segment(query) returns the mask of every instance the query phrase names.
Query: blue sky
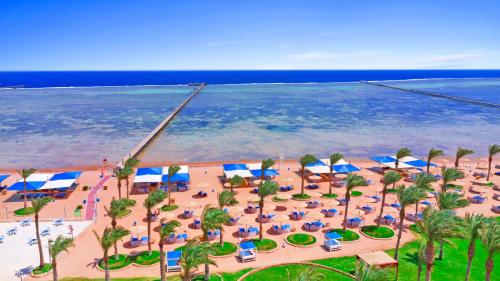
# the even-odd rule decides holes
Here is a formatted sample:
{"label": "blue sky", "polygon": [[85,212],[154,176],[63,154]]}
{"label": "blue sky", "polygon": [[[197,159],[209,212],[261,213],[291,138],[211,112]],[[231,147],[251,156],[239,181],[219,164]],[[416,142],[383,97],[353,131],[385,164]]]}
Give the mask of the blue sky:
{"label": "blue sky", "polygon": [[201,1],[182,0],[142,1],[101,1],[0,0],[0,70],[150,70],[229,69],[402,69],[425,68],[500,68],[500,1],[462,1],[458,0],[400,1],[359,0],[355,1],[306,1],[282,0],[252,1],[223,0]]}

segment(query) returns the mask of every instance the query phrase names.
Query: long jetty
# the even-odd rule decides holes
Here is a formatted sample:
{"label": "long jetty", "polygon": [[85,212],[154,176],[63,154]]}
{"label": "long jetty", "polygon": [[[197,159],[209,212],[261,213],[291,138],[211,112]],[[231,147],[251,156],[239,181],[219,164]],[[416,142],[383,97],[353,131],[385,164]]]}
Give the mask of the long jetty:
{"label": "long jetty", "polygon": [[202,83],[193,91],[194,92],[190,95],[180,104],[157,126],[139,143],[129,152],[125,158],[123,158],[122,163],[125,163],[126,160],[140,155],[144,150],[159,134],[176,116],[192,99],[202,91],[206,84]]}
{"label": "long jetty", "polygon": [[446,95],[438,93],[423,90],[413,89],[404,88],[395,86],[388,85],[375,82],[365,81],[359,81],[362,83],[382,87],[413,93],[441,98],[444,98],[456,101],[472,104],[491,107],[495,108],[500,109],[500,104],[473,99],[453,96]]}

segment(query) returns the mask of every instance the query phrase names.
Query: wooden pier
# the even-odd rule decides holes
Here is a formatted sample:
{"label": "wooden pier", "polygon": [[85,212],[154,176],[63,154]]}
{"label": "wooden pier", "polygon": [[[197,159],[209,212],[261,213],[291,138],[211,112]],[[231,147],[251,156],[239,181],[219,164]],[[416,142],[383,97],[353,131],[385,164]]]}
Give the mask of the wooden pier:
{"label": "wooden pier", "polygon": [[375,82],[363,81],[359,82],[366,84],[398,90],[408,92],[440,98],[444,98],[456,101],[472,104],[491,107],[493,108],[500,109],[500,104],[473,99],[453,96],[445,95],[433,92],[423,90],[403,88],[395,86],[387,85]]}
{"label": "wooden pier", "polygon": [[159,134],[175,117],[192,99],[202,91],[206,84],[201,82],[198,86],[190,96],[188,97],[180,104],[156,127],[139,143],[128,153],[126,157],[124,157],[121,163],[125,163],[127,159],[136,157],[141,154],[144,150]]}

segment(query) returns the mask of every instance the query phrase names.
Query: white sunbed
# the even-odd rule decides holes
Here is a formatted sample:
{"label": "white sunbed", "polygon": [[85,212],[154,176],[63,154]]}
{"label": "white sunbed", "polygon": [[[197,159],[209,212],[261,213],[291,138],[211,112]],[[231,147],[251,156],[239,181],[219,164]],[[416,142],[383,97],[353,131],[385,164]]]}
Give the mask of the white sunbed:
{"label": "white sunbed", "polygon": [[325,248],[329,251],[337,250],[341,250],[342,248],[342,243],[335,239],[327,239],[329,240],[325,240],[324,245]]}

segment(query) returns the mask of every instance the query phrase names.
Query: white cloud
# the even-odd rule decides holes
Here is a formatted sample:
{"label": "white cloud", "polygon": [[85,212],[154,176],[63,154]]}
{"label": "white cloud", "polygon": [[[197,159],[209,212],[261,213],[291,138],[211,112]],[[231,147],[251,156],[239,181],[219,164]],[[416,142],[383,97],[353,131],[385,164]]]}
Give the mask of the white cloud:
{"label": "white cloud", "polygon": [[454,54],[429,54],[420,56],[420,59],[417,59],[414,63],[415,67],[426,67],[430,68],[441,67],[445,68],[448,67],[466,67],[475,64],[480,61],[486,57],[486,55],[482,53],[458,53]]}

